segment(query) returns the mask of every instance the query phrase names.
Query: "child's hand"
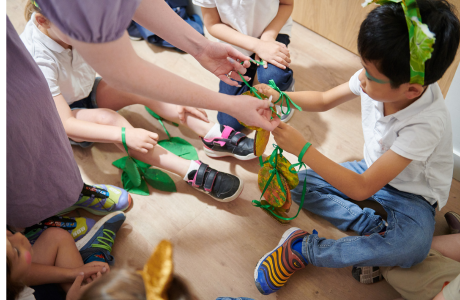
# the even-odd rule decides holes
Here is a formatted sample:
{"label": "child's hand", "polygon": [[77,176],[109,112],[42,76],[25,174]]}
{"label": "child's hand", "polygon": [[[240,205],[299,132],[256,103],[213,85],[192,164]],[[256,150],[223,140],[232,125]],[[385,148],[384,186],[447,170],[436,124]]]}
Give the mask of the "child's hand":
{"label": "child's hand", "polygon": [[258,84],[253,87],[255,88],[261,93],[267,96],[272,96],[272,102],[276,101],[278,100],[280,95],[277,91],[273,89],[269,86],[265,84]]}
{"label": "child's hand", "polygon": [[272,64],[276,66],[281,69],[286,69],[286,67],[289,67],[291,61],[290,58],[290,54],[285,44],[278,42],[274,40],[266,41],[268,40],[259,40],[259,41],[254,52],[256,53],[255,59],[259,61],[261,57],[264,61],[264,68],[267,68],[267,62]]}
{"label": "child's hand", "polygon": [[154,148],[157,144],[158,138],[158,134],[139,128],[126,128],[126,142],[129,148],[138,151],[142,153],[148,153],[148,151]]}
{"label": "child's hand", "polygon": [[79,276],[82,273],[84,273],[84,278],[82,279],[86,280],[90,279],[91,282],[91,278],[93,275],[97,275],[98,272],[102,274],[107,273],[105,272],[110,272],[110,268],[108,264],[104,262],[95,261],[86,264],[81,267],[77,268],[74,269],[75,273],[75,277]]}
{"label": "child's hand", "polygon": [[179,117],[180,122],[185,125],[186,119],[186,113],[188,113],[203,121],[207,123],[209,123],[209,122],[206,111],[205,110],[192,107],[189,107],[177,105],[177,109]]}
{"label": "child's hand", "polygon": [[307,142],[300,132],[291,126],[282,122],[278,126],[278,127],[273,130],[272,133],[276,142],[279,147],[288,152],[298,156],[303,148]]}
{"label": "child's hand", "polygon": [[[91,285],[90,283],[97,279],[101,277],[103,275],[99,272],[96,273],[98,274],[93,275],[94,279],[92,279],[89,283],[85,284],[83,283],[84,279],[84,273],[80,273],[76,278],[74,282],[68,291],[66,296],[66,300],[79,300],[82,295]],[[91,279],[86,279],[89,280]]]}

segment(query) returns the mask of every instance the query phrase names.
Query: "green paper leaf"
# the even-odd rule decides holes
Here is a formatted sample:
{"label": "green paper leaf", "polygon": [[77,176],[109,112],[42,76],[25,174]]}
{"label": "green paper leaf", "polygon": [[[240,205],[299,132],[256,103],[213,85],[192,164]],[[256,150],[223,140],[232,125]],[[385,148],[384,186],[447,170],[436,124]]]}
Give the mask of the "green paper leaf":
{"label": "green paper leaf", "polygon": [[171,192],[176,192],[177,190],[174,182],[168,174],[158,169],[149,169],[144,175],[144,180],[154,188],[162,191]]}
{"label": "green paper leaf", "polygon": [[127,160],[129,156],[124,156],[126,157],[123,157],[113,162],[112,164],[116,167],[123,170],[124,169],[126,164],[126,160]]}
{"label": "green paper leaf", "polygon": [[136,164],[138,168],[143,169],[147,169],[151,167],[152,166],[148,164],[139,160],[133,158],[133,159]]}
{"label": "green paper leaf", "polygon": [[149,195],[149,190],[147,185],[145,181],[143,180],[142,179],[140,185],[136,186],[134,186],[130,179],[128,174],[125,172],[122,173],[122,178],[123,188],[129,192],[132,193],[147,196],[145,195]]}
{"label": "green paper leaf", "polygon": [[179,137],[173,137],[168,140],[164,140],[158,141],[158,144],[167,150],[185,159],[192,160],[198,160],[199,158],[196,150],[190,143],[183,139]]}
{"label": "green paper leaf", "polygon": [[133,186],[138,187],[141,183],[141,177],[137,166],[133,159],[134,158],[129,157],[126,161],[126,164],[124,169],[123,169],[127,174],[128,175],[131,182],[132,182]]}

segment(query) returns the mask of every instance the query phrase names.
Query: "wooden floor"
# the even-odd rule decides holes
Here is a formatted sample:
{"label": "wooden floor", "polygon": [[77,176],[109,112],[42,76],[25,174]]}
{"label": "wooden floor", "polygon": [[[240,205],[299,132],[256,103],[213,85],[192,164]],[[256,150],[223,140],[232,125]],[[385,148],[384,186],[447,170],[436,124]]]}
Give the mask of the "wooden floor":
{"label": "wooden floor", "polygon": [[[245,188],[240,198],[230,203],[221,203],[187,186],[179,177],[173,176],[179,192],[171,194],[151,189],[149,197],[134,195],[134,207],[127,215],[127,220],[117,236],[113,252],[118,265],[128,264],[140,268],[161,239],[170,239],[174,245],[175,272],[186,281],[197,299],[214,299],[219,296],[250,297],[256,299],[393,299],[399,296],[386,282],[369,285],[360,284],[351,277],[351,268],[331,269],[310,266],[294,275],[278,293],[263,297],[255,287],[253,278],[254,268],[260,257],[277,245],[282,233],[291,226],[299,227],[308,231],[317,230],[320,236],[337,239],[354,233],[340,231],[323,219],[304,210],[289,226],[281,226],[259,209],[251,206],[251,200],[258,199],[257,174],[259,168],[257,160],[246,162],[240,162],[234,159],[211,159],[204,154],[201,141],[188,129],[167,124],[167,128],[173,136],[183,136],[197,148],[201,160],[217,169],[235,174],[244,179]],[[290,49],[297,91],[312,90],[324,91],[348,80],[361,66],[357,56],[295,23],[293,27]],[[299,129],[309,141],[323,153],[337,162],[362,159],[363,138],[360,115],[360,103],[357,99],[324,113],[297,112],[289,123]],[[218,91],[218,79],[206,71],[190,56],[149,45],[145,41],[132,42],[137,53],[146,60],[215,91]],[[86,183],[103,183],[121,186],[120,173],[111,163],[124,155],[117,147],[107,144],[98,144],[89,149],[74,148],[74,155]],[[147,114],[142,106],[134,105],[120,111],[133,125],[157,132],[162,140],[166,137],[159,123]],[[443,214],[450,210],[460,211],[460,183],[454,179],[448,205],[436,215],[436,235],[448,233]],[[23,1],[7,0],[7,13],[18,31],[22,32],[25,24],[23,16]],[[216,112],[209,111],[210,119],[216,122]],[[288,154],[288,158],[294,163],[295,158]],[[273,148],[267,147],[266,154],[270,153]],[[380,207],[376,207],[378,213],[384,210]],[[371,203],[364,204],[374,207]]]}

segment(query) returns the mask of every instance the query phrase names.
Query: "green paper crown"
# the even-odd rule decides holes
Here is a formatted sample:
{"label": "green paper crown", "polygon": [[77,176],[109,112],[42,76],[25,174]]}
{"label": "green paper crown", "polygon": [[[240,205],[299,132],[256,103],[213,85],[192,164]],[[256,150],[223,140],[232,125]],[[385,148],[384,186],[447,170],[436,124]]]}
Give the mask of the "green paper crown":
{"label": "green paper crown", "polygon": [[422,23],[420,12],[416,0],[367,0],[361,5],[364,7],[372,3],[383,5],[391,2],[396,3],[401,3],[402,7],[404,11],[409,33],[410,59],[410,83],[415,83],[424,85],[425,73],[425,62],[431,58],[431,54],[433,51],[433,46],[435,42],[435,35],[429,29],[427,25]]}

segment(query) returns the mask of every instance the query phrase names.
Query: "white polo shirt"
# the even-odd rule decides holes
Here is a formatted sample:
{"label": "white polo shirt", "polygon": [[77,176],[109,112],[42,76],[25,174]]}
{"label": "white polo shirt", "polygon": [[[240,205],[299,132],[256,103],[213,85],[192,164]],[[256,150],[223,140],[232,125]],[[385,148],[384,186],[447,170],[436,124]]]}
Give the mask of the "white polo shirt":
{"label": "white polo shirt", "polygon": [[[193,4],[207,8],[217,8],[221,21],[239,32],[252,37],[260,38],[265,29],[277,15],[279,7],[279,0],[193,0]],[[291,16],[280,31],[279,34],[285,34],[290,35],[293,22]],[[249,56],[253,54],[253,52],[231,45],[244,54]]]}
{"label": "white polo shirt", "polygon": [[440,89],[437,83],[429,85],[423,95],[408,107],[391,115],[384,116],[383,103],[372,99],[362,91],[358,77],[362,69],[352,76],[349,82],[350,90],[355,94],[361,96],[362,124],[365,142],[364,147],[364,158],[369,168],[372,164],[389,149],[402,156],[413,161],[393,180],[389,184],[398,190],[423,196],[430,204],[438,203],[439,211],[447,202],[453,175],[453,152],[452,131],[450,117]]}
{"label": "white polo shirt", "polygon": [[95,70],[91,68],[75,50],[64,48],[45,34],[39,30],[33,21],[35,18],[35,12],[29,21],[20,37],[29,52],[43,73],[45,77],[53,97],[62,94],[66,101],[69,105],[88,96],[92,89],[95,80],[96,74]]}

